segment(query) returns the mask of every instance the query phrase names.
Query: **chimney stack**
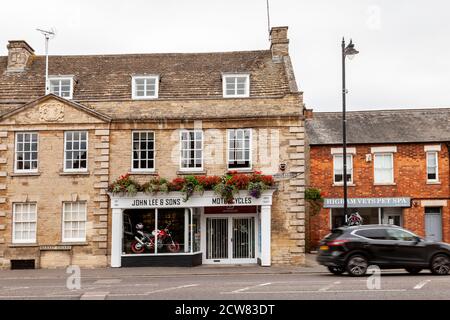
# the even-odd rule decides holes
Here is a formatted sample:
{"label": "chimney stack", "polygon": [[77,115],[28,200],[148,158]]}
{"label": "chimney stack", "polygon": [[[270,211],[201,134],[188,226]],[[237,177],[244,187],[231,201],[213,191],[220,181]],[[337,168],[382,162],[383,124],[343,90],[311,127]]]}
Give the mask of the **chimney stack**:
{"label": "chimney stack", "polygon": [[19,72],[24,71],[27,67],[31,65],[34,55],[34,51],[32,47],[26,42],[22,40],[11,40],[7,46],[8,52],[8,57],[7,72]]}
{"label": "chimney stack", "polygon": [[270,32],[271,46],[272,56],[274,60],[281,60],[283,56],[287,56],[289,53],[289,40],[287,37],[288,26],[283,26],[285,27],[273,27]]}

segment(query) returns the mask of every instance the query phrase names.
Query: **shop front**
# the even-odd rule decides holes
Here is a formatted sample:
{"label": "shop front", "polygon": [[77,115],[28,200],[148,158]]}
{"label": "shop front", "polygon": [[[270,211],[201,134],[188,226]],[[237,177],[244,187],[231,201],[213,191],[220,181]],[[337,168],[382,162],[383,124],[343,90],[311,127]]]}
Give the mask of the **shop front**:
{"label": "shop front", "polygon": [[[403,226],[403,208],[411,207],[411,198],[407,197],[398,197],[394,198],[348,198],[348,215],[356,211],[363,219],[363,224],[390,224],[399,226]],[[346,223],[346,218],[344,212],[344,202],[342,198],[326,198],[324,201],[324,208],[329,209],[330,219],[330,227],[331,229],[339,227]]]}
{"label": "shop front", "polygon": [[201,264],[259,264],[263,266],[271,266],[271,212],[273,189],[262,193],[260,198],[251,197],[245,190],[236,195],[232,205],[226,203],[211,191],[206,191],[202,194],[193,195],[186,202],[180,192],[154,195],[139,193],[135,196],[110,194],[112,212],[111,267],[143,266],[193,266]]}

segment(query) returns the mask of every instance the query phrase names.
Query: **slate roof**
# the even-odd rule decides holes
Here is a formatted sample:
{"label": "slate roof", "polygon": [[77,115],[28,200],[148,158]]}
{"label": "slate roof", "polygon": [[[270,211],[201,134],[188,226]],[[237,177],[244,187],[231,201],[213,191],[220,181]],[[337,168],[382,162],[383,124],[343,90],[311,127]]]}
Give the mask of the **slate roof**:
{"label": "slate roof", "polygon": [[[49,75],[75,75],[75,82],[73,100],[78,101],[109,100],[131,100],[131,79],[132,75],[159,74],[161,79],[159,95],[159,99],[208,98],[222,98],[222,73],[243,72],[250,72],[250,97],[257,97],[281,96],[289,92],[289,85],[283,63],[273,63],[270,50],[233,52],[173,54],[129,54],[117,55],[49,56]],[[24,72],[12,73],[5,73],[8,58],[3,56],[0,60],[0,105],[14,102],[23,103],[31,101],[45,94],[45,56],[35,56],[31,67]]]}
{"label": "slate roof", "polygon": [[[369,144],[392,143],[437,142],[450,142],[450,108],[434,108],[432,109],[410,109],[367,111],[347,112],[347,140],[349,144]],[[332,113],[324,112],[313,113],[313,118],[306,120],[305,126],[308,139],[311,145],[325,145],[342,144],[342,115],[340,112]]]}

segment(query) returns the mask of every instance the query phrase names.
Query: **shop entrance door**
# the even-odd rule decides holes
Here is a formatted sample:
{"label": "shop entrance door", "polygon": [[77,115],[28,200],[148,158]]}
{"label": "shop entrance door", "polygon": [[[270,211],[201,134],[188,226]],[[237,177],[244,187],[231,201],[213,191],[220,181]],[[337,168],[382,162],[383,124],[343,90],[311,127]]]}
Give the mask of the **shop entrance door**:
{"label": "shop entrance door", "polygon": [[208,216],[206,219],[206,259],[205,263],[220,264],[239,264],[256,263],[256,229],[255,216],[240,216],[226,217]]}

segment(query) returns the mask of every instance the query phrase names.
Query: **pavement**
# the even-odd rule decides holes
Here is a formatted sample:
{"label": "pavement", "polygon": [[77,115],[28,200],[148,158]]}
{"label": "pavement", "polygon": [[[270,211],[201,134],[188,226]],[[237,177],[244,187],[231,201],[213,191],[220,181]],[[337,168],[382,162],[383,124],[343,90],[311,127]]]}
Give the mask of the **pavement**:
{"label": "pavement", "polygon": [[192,268],[169,267],[165,268],[153,267],[129,268],[82,269],[79,277],[60,269],[18,270],[6,270],[0,272],[0,300],[23,299],[68,300],[113,300],[117,299],[146,300],[246,300],[252,299],[261,300],[289,300],[366,299],[370,300],[413,299],[450,299],[450,276],[433,276],[428,270],[413,276],[402,270],[383,270],[380,276],[375,275],[359,278],[332,275],[323,267],[316,264],[313,255],[308,255],[306,267],[215,266],[200,266]]}

